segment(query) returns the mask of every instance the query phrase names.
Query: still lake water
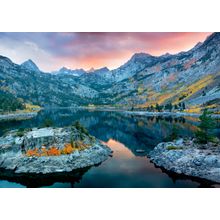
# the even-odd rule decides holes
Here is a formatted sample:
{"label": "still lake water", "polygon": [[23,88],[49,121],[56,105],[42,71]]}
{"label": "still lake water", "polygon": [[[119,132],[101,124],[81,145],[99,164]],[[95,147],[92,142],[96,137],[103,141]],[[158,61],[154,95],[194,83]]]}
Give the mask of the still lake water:
{"label": "still lake water", "polygon": [[[46,118],[53,119],[54,125],[60,127],[70,125],[77,120],[87,128],[92,135],[104,142],[114,151],[113,156],[100,165],[75,172],[58,174],[54,175],[26,176],[14,175],[10,173],[5,173],[5,171],[0,171],[0,187],[52,187],[56,188],[83,187],[150,187],[211,187],[216,186],[209,182],[193,179],[183,176],[176,175],[172,173],[168,173],[154,166],[147,157],[147,154],[153,149],[155,145],[159,143],[169,136],[172,131],[173,126],[177,127],[179,135],[183,137],[192,136],[198,122],[192,118],[181,118],[177,119],[169,118],[164,119],[160,117],[151,117],[127,115],[121,112],[97,111],[66,109],[55,109],[51,110],[43,110],[33,119],[21,121],[16,121],[0,122],[0,135],[9,130],[22,127],[23,128],[40,127]],[[137,153],[138,148],[146,151],[144,153]],[[220,136],[219,129],[216,129],[217,135]]]}

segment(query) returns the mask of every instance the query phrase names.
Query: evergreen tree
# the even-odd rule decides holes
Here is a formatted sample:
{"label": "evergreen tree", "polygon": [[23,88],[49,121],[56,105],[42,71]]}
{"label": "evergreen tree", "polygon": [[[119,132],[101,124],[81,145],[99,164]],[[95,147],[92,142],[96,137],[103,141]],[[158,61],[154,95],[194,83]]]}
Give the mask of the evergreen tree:
{"label": "evergreen tree", "polygon": [[157,103],[156,102],[156,107],[155,107],[158,112],[161,112],[162,108],[162,106],[161,106]]}
{"label": "evergreen tree", "polygon": [[169,103],[168,106],[168,110],[171,112],[173,108],[172,103]]}
{"label": "evergreen tree", "polygon": [[165,105],[165,109],[170,111],[171,112],[173,108],[172,103],[169,103]]}
{"label": "evergreen tree", "polygon": [[182,109],[185,110],[186,106],[185,108],[185,104],[186,103],[182,102]]}
{"label": "evergreen tree", "polygon": [[200,119],[200,123],[198,127],[199,129],[196,133],[196,137],[199,143],[207,143],[208,141],[212,141],[213,137],[214,136],[210,134],[210,130],[215,128],[215,123],[214,119],[210,116],[210,112],[206,109],[202,112],[204,113],[198,118]]}
{"label": "evergreen tree", "polygon": [[176,103],[174,106],[175,111],[176,110],[178,109],[178,105]]}
{"label": "evergreen tree", "polygon": [[152,104],[150,107],[150,111],[154,111],[154,106]]}

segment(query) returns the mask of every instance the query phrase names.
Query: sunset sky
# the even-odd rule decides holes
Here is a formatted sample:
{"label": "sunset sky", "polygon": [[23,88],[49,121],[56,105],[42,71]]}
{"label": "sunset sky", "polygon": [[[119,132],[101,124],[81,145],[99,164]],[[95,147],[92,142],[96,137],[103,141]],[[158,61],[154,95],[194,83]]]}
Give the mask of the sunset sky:
{"label": "sunset sky", "polygon": [[21,33],[0,33],[0,55],[7,56],[14,62],[19,64],[28,59],[32,59],[39,67],[42,71],[51,71],[59,69],[64,66],[71,69],[82,68],[86,70],[92,68],[100,68],[105,66],[111,69],[116,68],[125,63],[134,53],[143,52],[158,56],[168,52],[173,54],[181,51],[185,51],[190,49],[199,42],[203,42],[210,33],[188,33],[161,32],[154,33],[148,32],[132,33],[109,33],[100,32],[96,33],[45,33],[29,33],[23,32]]}

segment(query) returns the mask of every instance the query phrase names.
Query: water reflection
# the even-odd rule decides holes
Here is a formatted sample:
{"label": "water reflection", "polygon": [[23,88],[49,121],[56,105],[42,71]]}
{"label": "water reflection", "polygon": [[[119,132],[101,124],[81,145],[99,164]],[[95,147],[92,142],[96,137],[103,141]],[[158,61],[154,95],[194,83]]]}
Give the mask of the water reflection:
{"label": "water reflection", "polygon": [[[40,127],[46,118],[50,118],[54,122],[54,126],[59,126],[59,127],[71,125],[74,121],[78,120],[88,129],[90,133],[106,143],[114,151],[113,156],[99,166],[95,167],[75,173],[68,173],[61,175],[40,176],[36,177],[28,175],[24,177],[10,173],[6,173],[0,170],[0,179],[4,180],[0,182],[0,187],[11,187],[8,181],[21,184],[27,187],[40,187],[44,186],[55,187],[202,187],[211,186],[211,183],[205,183],[197,179],[191,179],[172,174],[155,167],[146,156],[149,151],[153,149],[155,145],[162,141],[170,135],[175,126],[178,130],[178,135],[184,137],[192,137],[198,123],[198,119],[184,118],[175,118],[151,117],[127,115],[121,112],[90,111],[73,109],[54,109],[41,111],[36,118],[24,121],[0,122],[0,135],[9,130],[22,127],[23,128]],[[144,149],[145,153],[137,153],[137,149]],[[216,132],[219,136],[219,129],[216,129]],[[19,187],[19,185],[14,185],[14,187]]]}
{"label": "water reflection", "polygon": [[54,183],[58,183],[63,186],[66,185],[66,187],[74,187],[74,183],[80,182],[83,176],[90,168],[84,168],[86,169],[82,169],[71,172],[66,173],[48,174],[16,174],[12,171],[10,171],[0,170],[0,179],[5,181],[0,181],[0,187],[12,187],[14,186],[10,183],[12,182],[16,185],[13,187],[19,187],[23,186],[31,188],[37,187],[50,186],[54,184]]}
{"label": "water reflection", "polygon": [[104,162],[102,165],[96,168],[92,168],[86,173],[81,181],[74,186],[77,187],[134,187],[193,187],[197,187],[201,184],[191,180],[181,180],[175,181],[160,169],[156,169],[154,165],[145,157],[135,156],[132,151],[128,149],[125,145],[117,141],[110,139],[105,143],[114,150],[113,157]]}

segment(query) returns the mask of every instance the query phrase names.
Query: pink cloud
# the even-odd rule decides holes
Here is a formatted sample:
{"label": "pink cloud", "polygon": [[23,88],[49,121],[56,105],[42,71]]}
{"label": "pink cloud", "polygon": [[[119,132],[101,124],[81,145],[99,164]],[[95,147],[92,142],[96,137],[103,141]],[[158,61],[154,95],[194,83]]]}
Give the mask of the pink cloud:
{"label": "pink cloud", "polygon": [[[177,33],[171,32],[158,32],[154,33],[148,32],[140,32],[136,33],[132,32],[124,32],[120,33],[112,32],[96,32],[90,33],[85,32],[81,33],[0,33],[0,45],[4,38],[4,45],[5,51],[9,51],[10,47],[15,46],[12,44],[21,45],[28,41],[33,43],[42,51],[50,57],[50,62],[46,64],[39,58],[37,63],[42,69],[53,70],[65,66],[71,68],[81,68],[90,69],[91,67],[98,68],[105,66],[111,68],[115,68],[126,62],[134,53],[143,52],[157,56],[166,53],[177,53],[181,51],[185,51],[190,49],[199,42],[205,40],[207,36],[211,34],[207,32],[202,33],[198,32],[181,32]],[[26,59],[35,58],[38,56],[37,52],[29,50],[29,54],[25,54],[25,50],[22,50],[22,60],[25,56]],[[19,61],[19,56],[15,58]],[[0,52],[4,55],[4,51]]]}

